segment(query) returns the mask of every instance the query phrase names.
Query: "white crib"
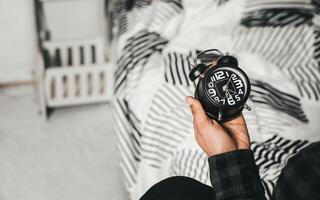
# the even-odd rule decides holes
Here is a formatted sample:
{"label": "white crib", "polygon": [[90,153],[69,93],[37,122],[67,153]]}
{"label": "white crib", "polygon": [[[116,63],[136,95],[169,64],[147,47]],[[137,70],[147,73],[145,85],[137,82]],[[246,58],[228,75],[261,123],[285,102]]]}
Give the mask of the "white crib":
{"label": "white crib", "polygon": [[[104,53],[104,43],[103,38],[93,38],[95,39],[90,39],[70,41],[54,41],[44,42],[43,45],[45,52],[46,58],[42,65],[39,76],[38,76],[40,96],[43,114],[47,116],[46,107],[51,108],[76,105],[105,102],[111,100],[113,91],[113,68],[111,63],[106,63]],[[44,66],[48,65],[51,67],[45,68]],[[43,64],[48,61],[50,63]]]}
{"label": "white crib", "polygon": [[110,100],[112,93],[112,65],[105,63],[103,47],[103,39],[93,39],[91,40],[72,41],[74,42],[67,41],[49,42],[44,43],[44,47],[48,52],[50,58],[54,57],[56,52],[60,52],[61,62],[62,67],[51,67],[46,70],[44,83],[45,85],[45,94],[48,106],[52,107],[73,105],[80,104],[104,102]]}

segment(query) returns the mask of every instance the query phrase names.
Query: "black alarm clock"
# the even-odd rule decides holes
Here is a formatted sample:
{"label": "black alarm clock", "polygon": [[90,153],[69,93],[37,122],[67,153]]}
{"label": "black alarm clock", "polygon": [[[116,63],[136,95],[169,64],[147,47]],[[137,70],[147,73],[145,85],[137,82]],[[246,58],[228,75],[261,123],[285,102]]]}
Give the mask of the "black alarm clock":
{"label": "black alarm clock", "polygon": [[[196,58],[194,67],[189,74],[189,78],[193,81],[199,78],[195,92],[195,98],[200,101],[204,109],[209,117],[218,121],[223,122],[230,120],[238,116],[244,108],[251,109],[246,103],[251,91],[250,82],[248,77],[243,70],[239,68],[237,59],[227,53],[225,55],[220,51],[216,49],[209,49],[199,53]],[[199,64],[196,63],[200,60]]]}

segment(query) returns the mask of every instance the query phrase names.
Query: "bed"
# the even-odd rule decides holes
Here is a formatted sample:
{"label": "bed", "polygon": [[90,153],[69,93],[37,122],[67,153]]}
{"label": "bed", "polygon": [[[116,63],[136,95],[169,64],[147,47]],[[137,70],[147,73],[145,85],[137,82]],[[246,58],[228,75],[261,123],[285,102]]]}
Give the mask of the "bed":
{"label": "bed", "polygon": [[238,58],[240,67],[247,73],[252,84],[252,90],[248,103],[253,110],[243,112],[248,126],[255,158],[265,190],[265,195],[269,200],[281,170],[285,165],[288,159],[310,143],[320,139],[319,107],[320,89],[320,22],[319,9],[320,1],[302,0],[259,0],[255,1],[237,0],[138,0],[120,2],[116,18],[117,36],[116,50],[117,58],[117,67],[115,71],[115,88],[114,111],[117,146],[124,180],[131,199],[137,199],[152,185],[165,178],[178,175],[191,177],[210,185],[206,156],[196,144],[193,136],[192,117],[189,109],[186,105],[184,99],[186,95],[193,95],[196,85],[187,78],[196,53],[209,48],[217,48],[224,52],[228,52]]}

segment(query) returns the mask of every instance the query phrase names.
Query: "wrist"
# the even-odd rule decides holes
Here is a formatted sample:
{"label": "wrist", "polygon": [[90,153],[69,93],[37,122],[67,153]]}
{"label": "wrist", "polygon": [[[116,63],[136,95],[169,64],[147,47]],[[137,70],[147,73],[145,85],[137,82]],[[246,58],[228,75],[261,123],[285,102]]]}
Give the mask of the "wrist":
{"label": "wrist", "polygon": [[234,145],[229,145],[228,147],[224,146],[220,147],[221,148],[216,148],[210,149],[206,151],[205,151],[208,157],[209,157],[222,154],[235,151],[239,149]]}

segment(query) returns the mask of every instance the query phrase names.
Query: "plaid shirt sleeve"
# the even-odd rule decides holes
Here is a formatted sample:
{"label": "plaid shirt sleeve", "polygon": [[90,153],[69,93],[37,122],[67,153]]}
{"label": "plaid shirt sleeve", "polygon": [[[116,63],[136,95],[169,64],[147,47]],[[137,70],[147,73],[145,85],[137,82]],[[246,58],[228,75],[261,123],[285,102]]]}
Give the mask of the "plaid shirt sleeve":
{"label": "plaid shirt sleeve", "polygon": [[251,150],[238,150],[229,152],[213,156],[208,159],[210,170],[210,179],[216,194],[216,200],[265,200],[264,191],[263,187],[260,180],[259,172],[254,160],[253,153]]}

